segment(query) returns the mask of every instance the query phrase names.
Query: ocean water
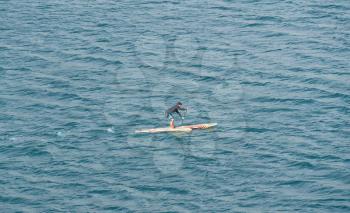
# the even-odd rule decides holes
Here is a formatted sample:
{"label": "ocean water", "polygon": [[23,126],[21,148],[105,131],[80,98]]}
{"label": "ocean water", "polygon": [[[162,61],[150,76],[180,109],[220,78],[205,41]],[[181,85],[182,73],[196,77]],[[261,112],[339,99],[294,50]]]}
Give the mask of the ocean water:
{"label": "ocean water", "polygon": [[[46,1],[28,0],[1,0],[0,6],[0,212],[255,212],[350,212],[350,1],[312,0],[308,1],[208,0],[167,1],[57,0]],[[181,100],[189,109],[183,124],[218,122],[217,128],[182,134],[133,134],[136,129],[167,126],[168,122],[164,117],[164,110]]]}

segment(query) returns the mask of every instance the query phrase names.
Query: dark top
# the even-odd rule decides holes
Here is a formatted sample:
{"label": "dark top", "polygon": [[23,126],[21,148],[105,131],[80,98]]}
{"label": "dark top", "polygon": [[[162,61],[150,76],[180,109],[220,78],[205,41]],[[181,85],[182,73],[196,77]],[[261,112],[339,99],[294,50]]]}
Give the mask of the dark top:
{"label": "dark top", "polygon": [[179,111],[180,110],[185,110],[187,109],[181,106],[183,105],[176,104],[176,105],[172,107],[167,110],[166,110],[165,114],[167,118],[169,114],[176,113],[180,115],[182,118],[182,116]]}

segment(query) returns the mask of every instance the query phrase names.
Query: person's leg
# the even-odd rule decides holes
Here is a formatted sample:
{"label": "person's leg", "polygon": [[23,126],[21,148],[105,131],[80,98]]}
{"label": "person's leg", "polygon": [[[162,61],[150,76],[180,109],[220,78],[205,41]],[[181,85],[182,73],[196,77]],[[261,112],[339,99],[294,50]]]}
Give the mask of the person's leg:
{"label": "person's leg", "polygon": [[173,117],[170,121],[170,128],[175,128],[174,121]]}
{"label": "person's leg", "polygon": [[170,121],[169,125],[171,129],[172,128],[175,128],[174,122],[174,118],[172,114],[170,114],[172,113],[168,114],[168,118]]}

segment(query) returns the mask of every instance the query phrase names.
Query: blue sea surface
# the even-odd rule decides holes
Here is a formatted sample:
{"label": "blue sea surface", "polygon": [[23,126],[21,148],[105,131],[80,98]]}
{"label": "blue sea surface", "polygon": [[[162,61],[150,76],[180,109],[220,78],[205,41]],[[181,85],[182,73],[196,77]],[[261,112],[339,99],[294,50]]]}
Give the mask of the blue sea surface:
{"label": "blue sea surface", "polygon": [[[350,0],[296,0],[292,1],[266,0],[151,0],[70,0],[0,0],[0,212],[255,212],[350,212]],[[137,129],[168,126],[164,111],[178,101],[189,107],[183,124],[192,124],[218,122],[217,128],[175,134],[134,134]],[[176,124],[181,126],[181,119],[177,119]]]}

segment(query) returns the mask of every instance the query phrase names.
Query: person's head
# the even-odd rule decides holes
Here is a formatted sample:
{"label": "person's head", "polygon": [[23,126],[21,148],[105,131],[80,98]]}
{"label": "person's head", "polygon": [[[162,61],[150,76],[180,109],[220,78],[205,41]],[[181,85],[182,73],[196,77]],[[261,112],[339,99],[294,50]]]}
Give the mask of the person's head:
{"label": "person's head", "polygon": [[181,102],[177,102],[177,104],[175,105],[181,106],[183,104]]}

